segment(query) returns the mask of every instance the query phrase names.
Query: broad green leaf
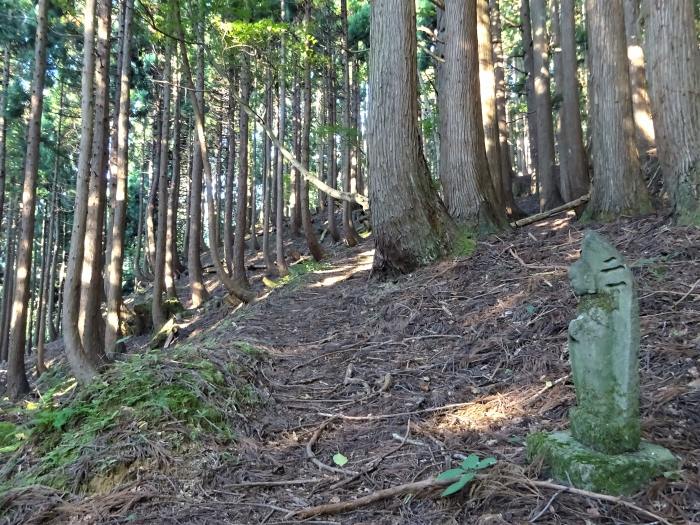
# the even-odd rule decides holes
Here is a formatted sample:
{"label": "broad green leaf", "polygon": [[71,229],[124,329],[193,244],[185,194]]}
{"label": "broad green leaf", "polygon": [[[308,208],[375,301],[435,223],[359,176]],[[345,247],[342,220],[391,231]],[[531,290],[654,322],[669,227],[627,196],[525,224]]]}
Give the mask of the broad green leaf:
{"label": "broad green leaf", "polygon": [[475,474],[470,472],[471,473],[466,473],[456,482],[450,485],[440,494],[444,497],[454,494],[459,491],[467,485],[474,478]]}
{"label": "broad green leaf", "polygon": [[341,453],[337,453],[332,458],[335,464],[341,467],[348,463],[348,458],[342,454]]}
{"label": "broad green leaf", "polygon": [[461,475],[465,473],[464,472],[463,469],[459,468],[455,469],[451,469],[444,472],[443,472],[436,477],[436,480],[441,481],[456,477]]}
{"label": "broad green leaf", "polygon": [[475,454],[471,454],[464,459],[461,465],[462,469],[466,471],[471,470],[478,468],[479,462],[479,458]]}
{"label": "broad green leaf", "polygon": [[486,468],[491,466],[497,463],[497,461],[495,457],[487,457],[479,462],[477,468],[480,469]]}

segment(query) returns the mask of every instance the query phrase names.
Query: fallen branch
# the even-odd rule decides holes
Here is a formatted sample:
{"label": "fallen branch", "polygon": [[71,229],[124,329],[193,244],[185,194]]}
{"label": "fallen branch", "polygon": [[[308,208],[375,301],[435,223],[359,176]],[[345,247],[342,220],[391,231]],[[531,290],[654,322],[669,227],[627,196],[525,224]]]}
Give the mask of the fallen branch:
{"label": "fallen branch", "polygon": [[331,417],[319,426],[306,446],[306,454],[308,459],[321,469],[337,474],[340,474],[353,476],[358,474],[357,472],[339,468],[333,467],[322,462],[318,459],[313,451],[313,446],[317,441],[325,427],[338,418],[336,417]]}
{"label": "fallen branch", "polygon": [[322,478],[309,478],[307,479],[284,480],[274,481],[262,481],[246,482],[227,484],[225,488],[243,488],[266,487],[289,486],[319,483],[325,480]]}
{"label": "fallen branch", "polygon": [[293,517],[300,519],[304,519],[320,515],[341,513],[356,509],[391,497],[433,489],[445,487],[453,483],[461,477],[459,475],[445,479],[441,479],[431,478],[421,481],[404,484],[381,490],[372,493],[354,500],[350,500],[338,503],[324,504],[312,507],[308,507],[291,513],[286,516],[287,519]]}
{"label": "fallen branch", "polygon": [[510,224],[513,228],[522,227],[549,218],[559,213],[573,209],[589,201],[590,199],[590,193],[577,198],[573,201],[564,204],[560,206],[547,211],[530,216],[516,221]]}
{"label": "fallen branch", "polygon": [[358,421],[367,421],[389,419],[408,416],[437,412],[458,408],[462,408],[475,405],[482,404],[481,402],[465,402],[446,405],[438,407],[424,409],[413,411],[388,414],[361,416],[350,416],[341,414],[319,413],[321,416],[333,418],[340,418],[345,420]]}

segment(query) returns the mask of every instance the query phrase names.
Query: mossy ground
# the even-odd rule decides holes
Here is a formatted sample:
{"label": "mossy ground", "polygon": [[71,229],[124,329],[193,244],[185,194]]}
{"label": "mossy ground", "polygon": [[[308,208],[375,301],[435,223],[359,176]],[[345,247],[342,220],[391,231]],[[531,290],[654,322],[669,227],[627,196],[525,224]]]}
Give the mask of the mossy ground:
{"label": "mossy ground", "polygon": [[26,404],[27,432],[9,423],[0,423],[0,458],[5,459],[5,467],[0,470],[0,491],[27,485],[42,484],[62,490],[88,488],[93,478],[107,479],[116,471],[123,477],[131,464],[162,460],[169,455],[168,450],[182,452],[202,441],[227,446],[236,439],[237,417],[263,402],[257,388],[246,379],[253,375],[250,370],[252,345],[219,359],[209,351],[205,354],[192,345],[181,345],[169,351],[153,351],[131,355],[113,365],[104,375],[76,393],[74,379],[54,373],[40,402]]}
{"label": "mossy ground", "polygon": [[537,432],[527,437],[527,456],[531,460],[541,457],[550,473],[560,481],[582,489],[614,495],[630,495],[642,488],[655,478],[668,474],[678,468],[678,460],[665,448],[646,442],[641,443],[638,451],[619,455],[610,455],[595,451],[584,446],[575,440],[569,432],[555,432],[551,433]]}
{"label": "mossy ground", "polygon": [[308,259],[293,265],[289,266],[289,274],[286,276],[275,280],[265,277],[263,279],[264,284],[269,288],[273,289],[280,288],[285,286],[298,284],[300,282],[301,278],[308,274],[329,269],[330,265],[324,262],[318,262],[312,259]]}

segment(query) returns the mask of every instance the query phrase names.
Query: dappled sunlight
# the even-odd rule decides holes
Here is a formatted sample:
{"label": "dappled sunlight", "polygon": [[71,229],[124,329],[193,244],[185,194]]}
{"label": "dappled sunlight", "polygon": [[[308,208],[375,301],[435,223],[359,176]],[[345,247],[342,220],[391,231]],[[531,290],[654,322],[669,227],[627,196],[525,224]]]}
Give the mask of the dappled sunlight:
{"label": "dappled sunlight", "polygon": [[357,255],[353,260],[354,264],[350,264],[332,268],[328,270],[322,270],[314,273],[321,274],[332,274],[320,281],[311,285],[310,288],[318,288],[329,287],[339,283],[349,278],[358,273],[371,270],[374,256],[374,249],[370,249]]}

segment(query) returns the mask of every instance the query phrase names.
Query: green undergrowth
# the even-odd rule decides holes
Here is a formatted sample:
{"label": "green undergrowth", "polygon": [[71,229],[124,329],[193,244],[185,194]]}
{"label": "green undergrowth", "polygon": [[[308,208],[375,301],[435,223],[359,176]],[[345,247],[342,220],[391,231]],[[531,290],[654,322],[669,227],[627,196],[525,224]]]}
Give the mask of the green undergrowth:
{"label": "green undergrowth", "polygon": [[290,285],[296,285],[300,283],[303,277],[309,274],[329,269],[331,268],[331,264],[324,262],[318,262],[312,259],[307,259],[289,267],[289,273],[287,276],[274,280],[266,278],[264,280],[265,285],[270,288],[275,289]]}
{"label": "green undergrowth", "polygon": [[467,257],[472,255],[476,249],[477,242],[474,230],[468,228],[464,228],[459,231],[452,244],[452,255],[458,257]]}
{"label": "green undergrowth", "polygon": [[7,489],[36,484],[46,485],[62,490],[91,490],[92,480],[128,470],[129,466],[153,462],[162,467],[174,455],[186,454],[203,446],[229,446],[235,441],[241,417],[263,403],[257,384],[255,365],[260,360],[252,346],[236,346],[234,350],[214,352],[201,345],[185,344],[165,351],[155,350],[129,356],[111,365],[105,373],[86,387],[77,387],[74,379],[56,371],[42,379],[43,392],[39,402],[27,404],[24,409],[28,433],[8,423],[0,424],[0,464],[0,493]]}

